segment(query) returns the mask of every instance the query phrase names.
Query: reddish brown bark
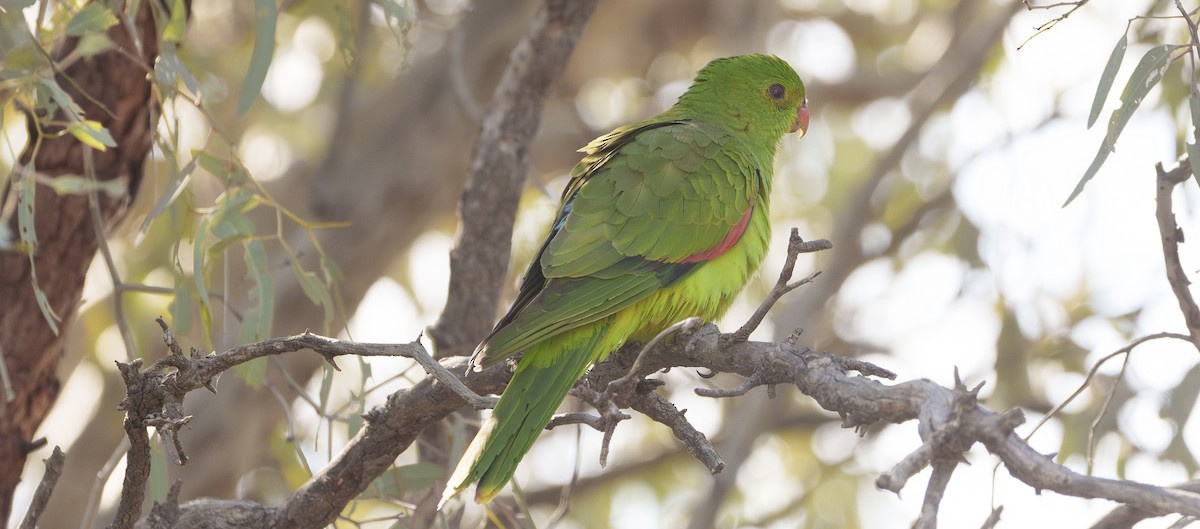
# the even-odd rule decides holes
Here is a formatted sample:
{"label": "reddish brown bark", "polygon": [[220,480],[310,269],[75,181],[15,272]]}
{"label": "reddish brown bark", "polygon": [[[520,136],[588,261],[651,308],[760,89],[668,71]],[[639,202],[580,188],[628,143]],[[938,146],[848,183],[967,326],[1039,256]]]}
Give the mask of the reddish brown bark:
{"label": "reddish brown bark", "polygon": [[[57,76],[58,83],[82,108],[87,119],[99,121],[112,135],[118,146],[92,154],[96,179],[103,181],[121,180],[128,184],[128,193],[119,197],[98,193],[101,216],[107,226],[116,221],[136,190],[151,143],[151,88],[147,78],[158,52],[158,38],[150,6],[143,2],[134,20],[139,42],[135,44],[128,24],[120,23],[109,29],[108,36],[123,52],[109,51],[73,63]],[[61,334],[56,335],[40,310],[35,296],[29,254],[13,251],[0,251],[0,343],[16,399],[3,405],[0,412],[0,519],[7,519],[12,507],[12,493],[18,482],[36,430],[54,402],[61,386],[55,372],[65,344]],[[86,193],[58,196],[49,188],[40,184],[36,190],[35,213],[36,246],[32,255],[39,286],[56,315],[62,318],[58,328],[65,329],[73,318],[87,270],[99,246]],[[36,129],[30,125],[30,143],[21,156],[22,164],[32,164],[41,176],[84,175],[84,145],[69,135],[54,137],[55,130],[48,130],[35,152]],[[76,46],[79,38],[69,38],[54,50],[55,60],[67,56]],[[67,121],[65,116],[54,116],[54,121]]]}

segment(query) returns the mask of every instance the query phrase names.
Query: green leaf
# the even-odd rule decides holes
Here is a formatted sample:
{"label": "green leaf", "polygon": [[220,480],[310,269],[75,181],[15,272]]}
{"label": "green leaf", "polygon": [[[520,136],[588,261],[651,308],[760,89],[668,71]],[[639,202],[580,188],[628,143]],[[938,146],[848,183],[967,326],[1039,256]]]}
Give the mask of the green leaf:
{"label": "green leaf", "polygon": [[[257,206],[260,202],[258,197],[244,189],[238,188],[234,188],[227,192],[218,200],[217,209],[214,214],[213,225],[217,226],[228,223],[230,218],[243,215],[244,213]],[[221,236],[225,232],[218,232],[215,227],[213,232]]]}
{"label": "green leaf", "polygon": [[122,180],[95,181],[75,175],[63,175],[44,180],[58,195],[79,194],[84,194],[94,190],[104,192],[112,196],[122,196],[126,191],[126,185]]}
{"label": "green leaf", "polygon": [[[176,174],[172,175],[172,179],[149,213],[144,220],[135,237],[135,244],[139,244],[144,238],[152,222],[171,206],[180,195],[185,191],[188,182],[197,165],[197,161],[194,157],[180,170]],[[173,169],[175,164],[171,164]]]}
{"label": "green leaf", "polygon": [[263,340],[270,336],[274,302],[274,282],[270,270],[265,246],[260,240],[250,239],[244,245],[244,259],[254,285],[251,289],[251,300],[257,302],[258,320],[255,330],[255,340]]}
{"label": "green leaf", "polygon": [[177,54],[175,43],[164,42],[158,59],[155,63],[155,74],[161,86],[173,89],[180,78],[189,91],[194,94],[199,94],[199,83],[194,74],[190,71]]}
{"label": "green leaf", "polygon": [[169,307],[174,332],[179,335],[185,335],[190,333],[192,321],[192,306],[191,289],[180,265],[176,262],[174,274],[174,295]]}
{"label": "green leaf", "polygon": [[111,135],[98,121],[90,120],[72,121],[67,125],[67,129],[70,134],[83,143],[96,150],[101,151],[105,151],[107,147],[116,147],[115,140]]}
{"label": "green leaf", "polygon": [[75,50],[85,59],[90,58],[114,47],[114,43],[108,37],[106,33],[87,33],[81,37]]}
{"label": "green leaf", "polygon": [[362,493],[362,498],[399,498],[402,492],[400,487],[397,469],[393,468],[392,470],[384,473],[374,480],[369,488]]}
{"label": "green leaf", "polygon": [[1105,141],[1110,150],[1115,150],[1115,144],[1122,131],[1147,94],[1161,79],[1170,63],[1171,53],[1183,46],[1175,45],[1162,45],[1151,49],[1143,57],[1132,73],[1121,96],[1121,106],[1113,115]]}
{"label": "green leaf", "polygon": [[205,335],[211,332],[211,304],[208,294],[205,276],[205,259],[207,252],[205,248],[211,223],[211,217],[205,216],[201,220],[197,228],[193,249],[193,280],[200,300],[201,318],[205,325]]}
{"label": "green leaf", "polygon": [[338,47],[344,63],[348,69],[356,60],[357,58],[357,46],[354,36],[356,32],[353,26],[353,18],[341,2],[334,2],[333,5],[336,16],[336,39]]}
{"label": "green leaf", "polygon": [[326,255],[322,255],[321,262],[322,269],[333,281],[338,282],[343,280],[344,276],[340,268],[333,259]]}
{"label": "green leaf", "polygon": [[322,380],[319,390],[319,396],[318,400],[320,411],[324,413],[328,404],[328,400],[332,387],[334,370],[328,365],[324,365]]}
{"label": "green leaf", "polygon": [[115,14],[100,2],[91,2],[75,14],[66,25],[66,33],[71,36],[81,36],[89,32],[103,32],[118,22]]}
{"label": "green leaf", "polygon": [[1097,173],[1109,155],[1112,151],[1108,148],[1106,144],[1102,144],[1099,149],[1093,161],[1068,198],[1062,206],[1064,208],[1072,202],[1081,193],[1085,186]]}
{"label": "green leaf", "polygon": [[427,488],[433,485],[433,483],[444,478],[444,472],[443,466],[431,463],[417,463],[413,464],[400,466],[395,469],[399,475],[399,481],[404,490],[410,491]]}
{"label": "green leaf", "polygon": [[347,419],[347,424],[348,436],[352,438],[358,434],[362,427],[364,422],[361,412],[352,414]]}
{"label": "green leaf", "polygon": [[165,502],[170,486],[170,481],[168,473],[167,451],[171,452],[173,458],[179,458],[172,441],[160,435],[158,435],[160,443],[150,452],[150,472],[148,477],[147,488],[151,500],[158,502]]}
{"label": "green leaf", "polygon": [[277,11],[274,0],[255,0],[255,41],[251,56],[250,65],[238,98],[237,115],[243,115],[258,96],[274,55]]}
{"label": "green leaf", "polygon": [[1189,101],[1193,130],[1193,143],[1189,144],[1185,141],[1185,149],[1188,155],[1189,163],[1194,178],[1199,186],[1200,184],[1200,147],[1200,108],[1200,91],[1193,80]]}
{"label": "green leaf", "polygon": [[32,6],[35,2],[35,0],[0,0],[0,6],[5,10],[20,10]]}
{"label": "green leaf", "polygon": [[1115,143],[1128,122],[1149,91],[1158,83],[1169,66],[1171,53],[1182,46],[1178,45],[1163,45],[1151,49],[1141,59],[1131,75],[1122,93],[1120,108],[1113,111],[1105,138],[1092,163],[1062,206],[1066,208],[1082,191],[1085,186],[1098,172],[1110,153],[1115,151]]}
{"label": "green leaf", "polygon": [[187,10],[183,0],[174,0],[171,7],[170,18],[168,23],[164,30],[163,36],[163,40],[169,42],[182,42],[184,36],[187,28]]}
{"label": "green leaf", "polygon": [[27,252],[32,255],[37,246],[37,241],[35,225],[36,183],[34,179],[35,169],[31,163],[23,173],[19,175],[16,185],[19,189],[18,200],[18,231],[20,239]]}
{"label": "green leaf", "polygon": [[212,175],[217,176],[229,173],[229,170],[225,161],[209,153],[201,151],[193,151],[193,157],[197,159],[200,166]]}
{"label": "green leaf", "polygon": [[[50,305],[44,292],[40,287],[35,274],[33,284],[36,301],[45,321],[47,322],[55,335],[59,335],[59,329],[58,325],[59,317],[54,313],[53,309]],[[30,253],[31,268],[33,265],[33,257]]]}
{"label": "green leaf", "polygon": [[48,93],[50,98],[60,107],[78,119],[82,114],[82,110],[68,94],[52,79],[39,79],[38,85]]}
{"label": "green leaf", "polygon": [[1128,42],[1127,34],[1124,34],[1118,42],[1113,50],[1100,78],[1089,116],[1087,127],[1091,129],[1098,117],[1105,101],[1112,86],[1126,50]]}
{"label": "green leaf", "polygon": [[296,277],[305,294],[313,303],[323,307],[324,313],[323,332],[328,332],[328,328],[331,324],[333,319],[333,305],[332,298],[328,289],[315,273],[308,271],[302,269],[298,264],[294,264],[293,267]]}
{"label": "green leaf", "polygon": [[1185,148],[1188,155],[1188,160],[1191,170],[1193,176],[1198,185],[1200,185],[1200,146],[1194,143],[1185,143]]}

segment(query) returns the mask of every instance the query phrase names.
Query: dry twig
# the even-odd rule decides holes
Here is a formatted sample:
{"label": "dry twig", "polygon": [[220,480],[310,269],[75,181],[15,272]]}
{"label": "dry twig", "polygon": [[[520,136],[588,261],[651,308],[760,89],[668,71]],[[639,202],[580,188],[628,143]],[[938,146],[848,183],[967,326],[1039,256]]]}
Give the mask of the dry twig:
{"label": "dry twig", "polygon": [[65,455],[58,446],[55,446],[50,457],[44,460],[45,472],[35,492],[28,510],[19,527],[21,529],[34,529],[37,525],[38,520],[45,509],[55,486],[62,473],[65,460]]}

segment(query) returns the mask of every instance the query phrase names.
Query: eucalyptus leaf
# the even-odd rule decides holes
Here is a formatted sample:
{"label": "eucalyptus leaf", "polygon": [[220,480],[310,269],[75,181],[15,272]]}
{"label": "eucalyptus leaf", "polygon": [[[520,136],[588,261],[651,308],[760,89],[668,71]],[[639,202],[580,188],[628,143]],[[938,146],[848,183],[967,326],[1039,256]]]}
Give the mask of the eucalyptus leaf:
{"label": "eucalyptus leaf", "polygon": [[1104,103],[1110,91],[1123,58],[1128,44],[1128,35],[1124,33],[1114,48],[1102,73],[1093,102],[1089,116],[1087,127],[1091,128],[1097,120]]}
{"label": "eucalyptus leaf", "polygon": [[254,4],[255,22],[255,40],[251,55],[251,61],[238,97],[237,114],[242,115],[246,112],[257,97],[260,91],[273,58],[275,47],[277,8],[274,0],[255,0]]}
{"label": "eucalyptus leaf", "polygon": [[118,20],[113,12],[101,2],[91,2],[78,11],[68,22],[65,31],[69,36],[81,36],[87,33],[102,32],[117,24]]}

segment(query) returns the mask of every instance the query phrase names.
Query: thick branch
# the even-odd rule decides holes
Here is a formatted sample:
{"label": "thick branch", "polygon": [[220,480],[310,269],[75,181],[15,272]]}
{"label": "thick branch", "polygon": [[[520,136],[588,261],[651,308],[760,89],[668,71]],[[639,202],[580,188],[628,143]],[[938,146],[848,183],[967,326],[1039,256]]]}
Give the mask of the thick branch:
{"label": "thick branch", "polygon": [[480,135],[473,152],[468,181],[459,204],[460,227],[450,259],[450,285],[446,305],[438,322],[429,332],[437,345],[438,357],[468,353],[486,334],[494,320],[501,287],[507,275],[513,226],[519,197],[529,170],[528,147],[538,127],[545,97],[552,83],[559,77],[585,24],[595,7],[597,0],[544,0],[527,34],[512,51],[507,68],[483,119]]}
{"label": "thick branch", "polygon": [[1187,277],[1180,260],[1178,245],[1184,242],[1184,235],[1182,230],[1176,223],[1172,207],[1172,191],[1176,185],[1187,180],[1191,173],[1189,161],[1185,155],[1171,171],[1165,171],[1160,163],[1156,168],[1157,175],[1156,184],[1156,214],[1167,273],[1167,277],[1185,320],[1193,344],[1200,350],[1200,311],[1189,289],[1190,281]]}

